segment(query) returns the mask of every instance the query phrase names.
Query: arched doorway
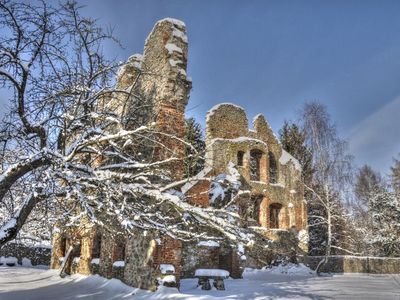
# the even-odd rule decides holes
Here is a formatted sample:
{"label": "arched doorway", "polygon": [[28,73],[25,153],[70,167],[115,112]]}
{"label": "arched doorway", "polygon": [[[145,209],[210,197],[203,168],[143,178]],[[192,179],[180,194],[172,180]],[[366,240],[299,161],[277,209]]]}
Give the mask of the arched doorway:
{"label": "arched doorway", "polygon": [[277,183],[278,181],[278,172],[277,163],[274,154],[271,152],[267,153],[269,154],[269,182],[272,183]]}
{"label": "arched doorway", "polygon": [[282,205],[278,203],[273,203],[269,205],[269,227],[274,229],[278,229],[280,224],[280,214],[282,207]]}
{"label": "arched doorway", "polygon": [[263,153],[263,152],[257,149],[254,149],[250,151],[250,179],[254,181],[260,181],[260,177],[261,171],[260,173],[261,165],[261,160]]}

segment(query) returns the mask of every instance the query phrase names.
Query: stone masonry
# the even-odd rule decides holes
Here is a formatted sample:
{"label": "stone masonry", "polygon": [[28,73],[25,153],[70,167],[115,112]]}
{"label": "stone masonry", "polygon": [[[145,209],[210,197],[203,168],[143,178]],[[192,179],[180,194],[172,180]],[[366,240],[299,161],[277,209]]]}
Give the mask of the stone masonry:
{"label": "stone masonry", "polygon": [[[301,174],[301,167],[298,161],[283,149],[267,122],[264,116],[258,114],[253,121],[253,130],[248,129],[248,121],[245,111],[240,107],[234,104],[224,103],[216,106],[208,112],[206,122],[206,164],[209,169],[208,173],[215,175],[222,173],[226,173],[228,164],[233,163],[239,171],[245,183],[251,191],[251,197],[243,205],[253,207],[253,215],[249,217],[255,221],[254,226],[273,230],[288,229],[305,230],[307,223],[306,209],[304,199],[304,189]],[[208,207],[207,191],[210,185],[209,181],[199,180],[198,182],[189,184],[184,188],[192,204]]]}
{"label": "stone masonry", "polygon": [[[250,192],[239,199],[238,212],[243,218],[243,225],[259,233],[261,242],[277,239],[289,248],[282,240],[290,239],[306,228],[306,211],[303,199],[303,185],[301,179],[301,168],[297,160],[283,150],[264,117],[259,114],[253,121],[253,129],[249,129],[247,116],[243,109],[233,104],[221,104],[208,111],[206,123],[206,167],[192,180],[181,186],[181,191],[191,205],[206,207],[210,206],[210,181],[219,174],[226,173],[228,166],[233,164],[240,174],[242,183]],[[162,277],[160,265],[173,265],[177,287],[180,278],[192,277],[196,268],[218,268],[228,270],[233,278],[240,278],[244,267],[265,265],[273,260],[273,255],[268,259],[257,253],[246,262],[243,251],[228,241],[213,242],[207,241],[181,241],[156,233],[137,229],[133,235],[126,236],[116,223],[114,230],[105,230],[83,218],[77,228],[65,228],[59,223],[53,237],[53,244],[51,268],[59,268],[69,248],[73,248],[73,254],[65,269],[67,273],[98,274],[107,278],[115,277],[132,286],[152,290],[156,289],[158,278]],[[158,142],[148,147],[145,152],[156,160],[176,159],[163,166],[173,180],[183,179],[183,161],[186,146],[178,140],[184,137],[184,115],[192,84],[186,73],[188,52],[188,42],[184,22],[172,19],[165,19],[156,23],[145,43],[143,55],[138,54],[132,55],[118,73],[116,88],[127,92],[113,95],[105,100],[104,107],[124,120],[127,130],[145,125],[155,130]],[[248,246],[246,250],[252,251],[252,246]]]}

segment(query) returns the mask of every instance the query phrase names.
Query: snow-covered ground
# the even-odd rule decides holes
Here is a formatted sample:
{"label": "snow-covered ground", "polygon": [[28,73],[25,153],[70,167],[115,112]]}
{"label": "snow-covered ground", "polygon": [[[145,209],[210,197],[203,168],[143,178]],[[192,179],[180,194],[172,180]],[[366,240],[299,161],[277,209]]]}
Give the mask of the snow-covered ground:
{"label": "snow-covered ground", "polygon": [[0,300],[7,300],[40,300],[55,299],[59,300],[82,299],[94,299],[98,300],[121,299],[217,299],[337,299],[400,299],[400,275],[377,275],[351,274],[317,277],[310,273],[307,268],[302,266],[298,268],[290,267],[285,269],[281,268],[266,270],[245,270],[244,279],[239,280],[225,279],[226,291],[203,291],[196,287],[197,279],[182,279],[180,292],[172,288],[162,288],[155,293],[145,291],[129,287],[114,279],[108,280],[98,276],[88,276],[76,275],[62,279],[58,276],[57,271],[32,268],[16,267],[0,267]]}

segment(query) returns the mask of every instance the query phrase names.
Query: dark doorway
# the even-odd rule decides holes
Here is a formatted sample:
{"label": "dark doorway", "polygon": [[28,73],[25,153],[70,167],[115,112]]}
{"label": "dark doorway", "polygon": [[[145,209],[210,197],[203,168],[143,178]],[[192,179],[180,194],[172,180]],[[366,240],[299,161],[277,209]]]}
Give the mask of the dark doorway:
{"label": "dark doorway", "polygon": [[277,183],[278,181],[278,176],[277,163],[275,157],[272,152],[269,152],[269,182],[272,183]]}
{"label": "dark doorway", "polygon": [[262,154],[263,153],[259,150],[255,149],[250,151],[250,174],[251,180],[256,181],[260,181],[260,166]]}
{"label": "dark doorway", "polygon": [[277,229],[279,228],[280,218],[280,212],[282,208],[282,205],[278,203],[274,203],[269,205],[269,214],[270,220],[269,225],[270,223],[270,228]]}

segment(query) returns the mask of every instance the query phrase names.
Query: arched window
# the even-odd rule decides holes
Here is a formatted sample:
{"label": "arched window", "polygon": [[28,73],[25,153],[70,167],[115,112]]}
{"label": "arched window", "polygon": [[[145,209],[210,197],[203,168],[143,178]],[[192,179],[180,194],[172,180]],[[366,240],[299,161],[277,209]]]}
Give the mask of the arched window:
{"label": "arched window", "polygon": [[237,156],[237,166],[243,166],[244,155],[246,153],[242,151],[238,151]]}
{"label": "arched window", "polygon": [[62,237],[61,240],[60,250],[63,255],[64,258],[66,254],[67,239],[64,237]]}
{"label": "arched window", "polygon": [[125,240],[118,240],[115,245],[114,247],[113,260],[114,261],[124,261],[125,259]]}
{"label": "arched window", "polygon": [[92,258],[100,258],[101,248],[101,236],[98,232],[94,237],[92,249]]}
{"label": "arched window", "polygon": [[282,208],[282,205],[278,203],[273,203],[269,205],[269,222],[270,228],[275,228],[275,229],[279,228],[280,219],[280,212]]}
{"label": "arched window", "polygon": [[271,152],[269,152],[269,182],[272,183],[277,183],[278,181],[278,176],[277,163],[274,154]]}
{"label": "arched window", "polygon": [[80,238],[75,245],[72,247],[74,247],[71,254],[71,257],[75,258],[76,257],[80,257],[81,255],[81,248],[82,242]]}
{"label": "arched window", "polygon": [[262,154],[263,153],[259,150],[255,149],[250,151],[250,174],[251,180],[256,181],[260,181],[260,166]]}
{"label": "arched window", "polygon": [[255,195],[251,196],[251,202],[253,206],[253,213],[252,218],[260,225],[261,225],[260,218],[260,206],[263,199],[263,195]]}

